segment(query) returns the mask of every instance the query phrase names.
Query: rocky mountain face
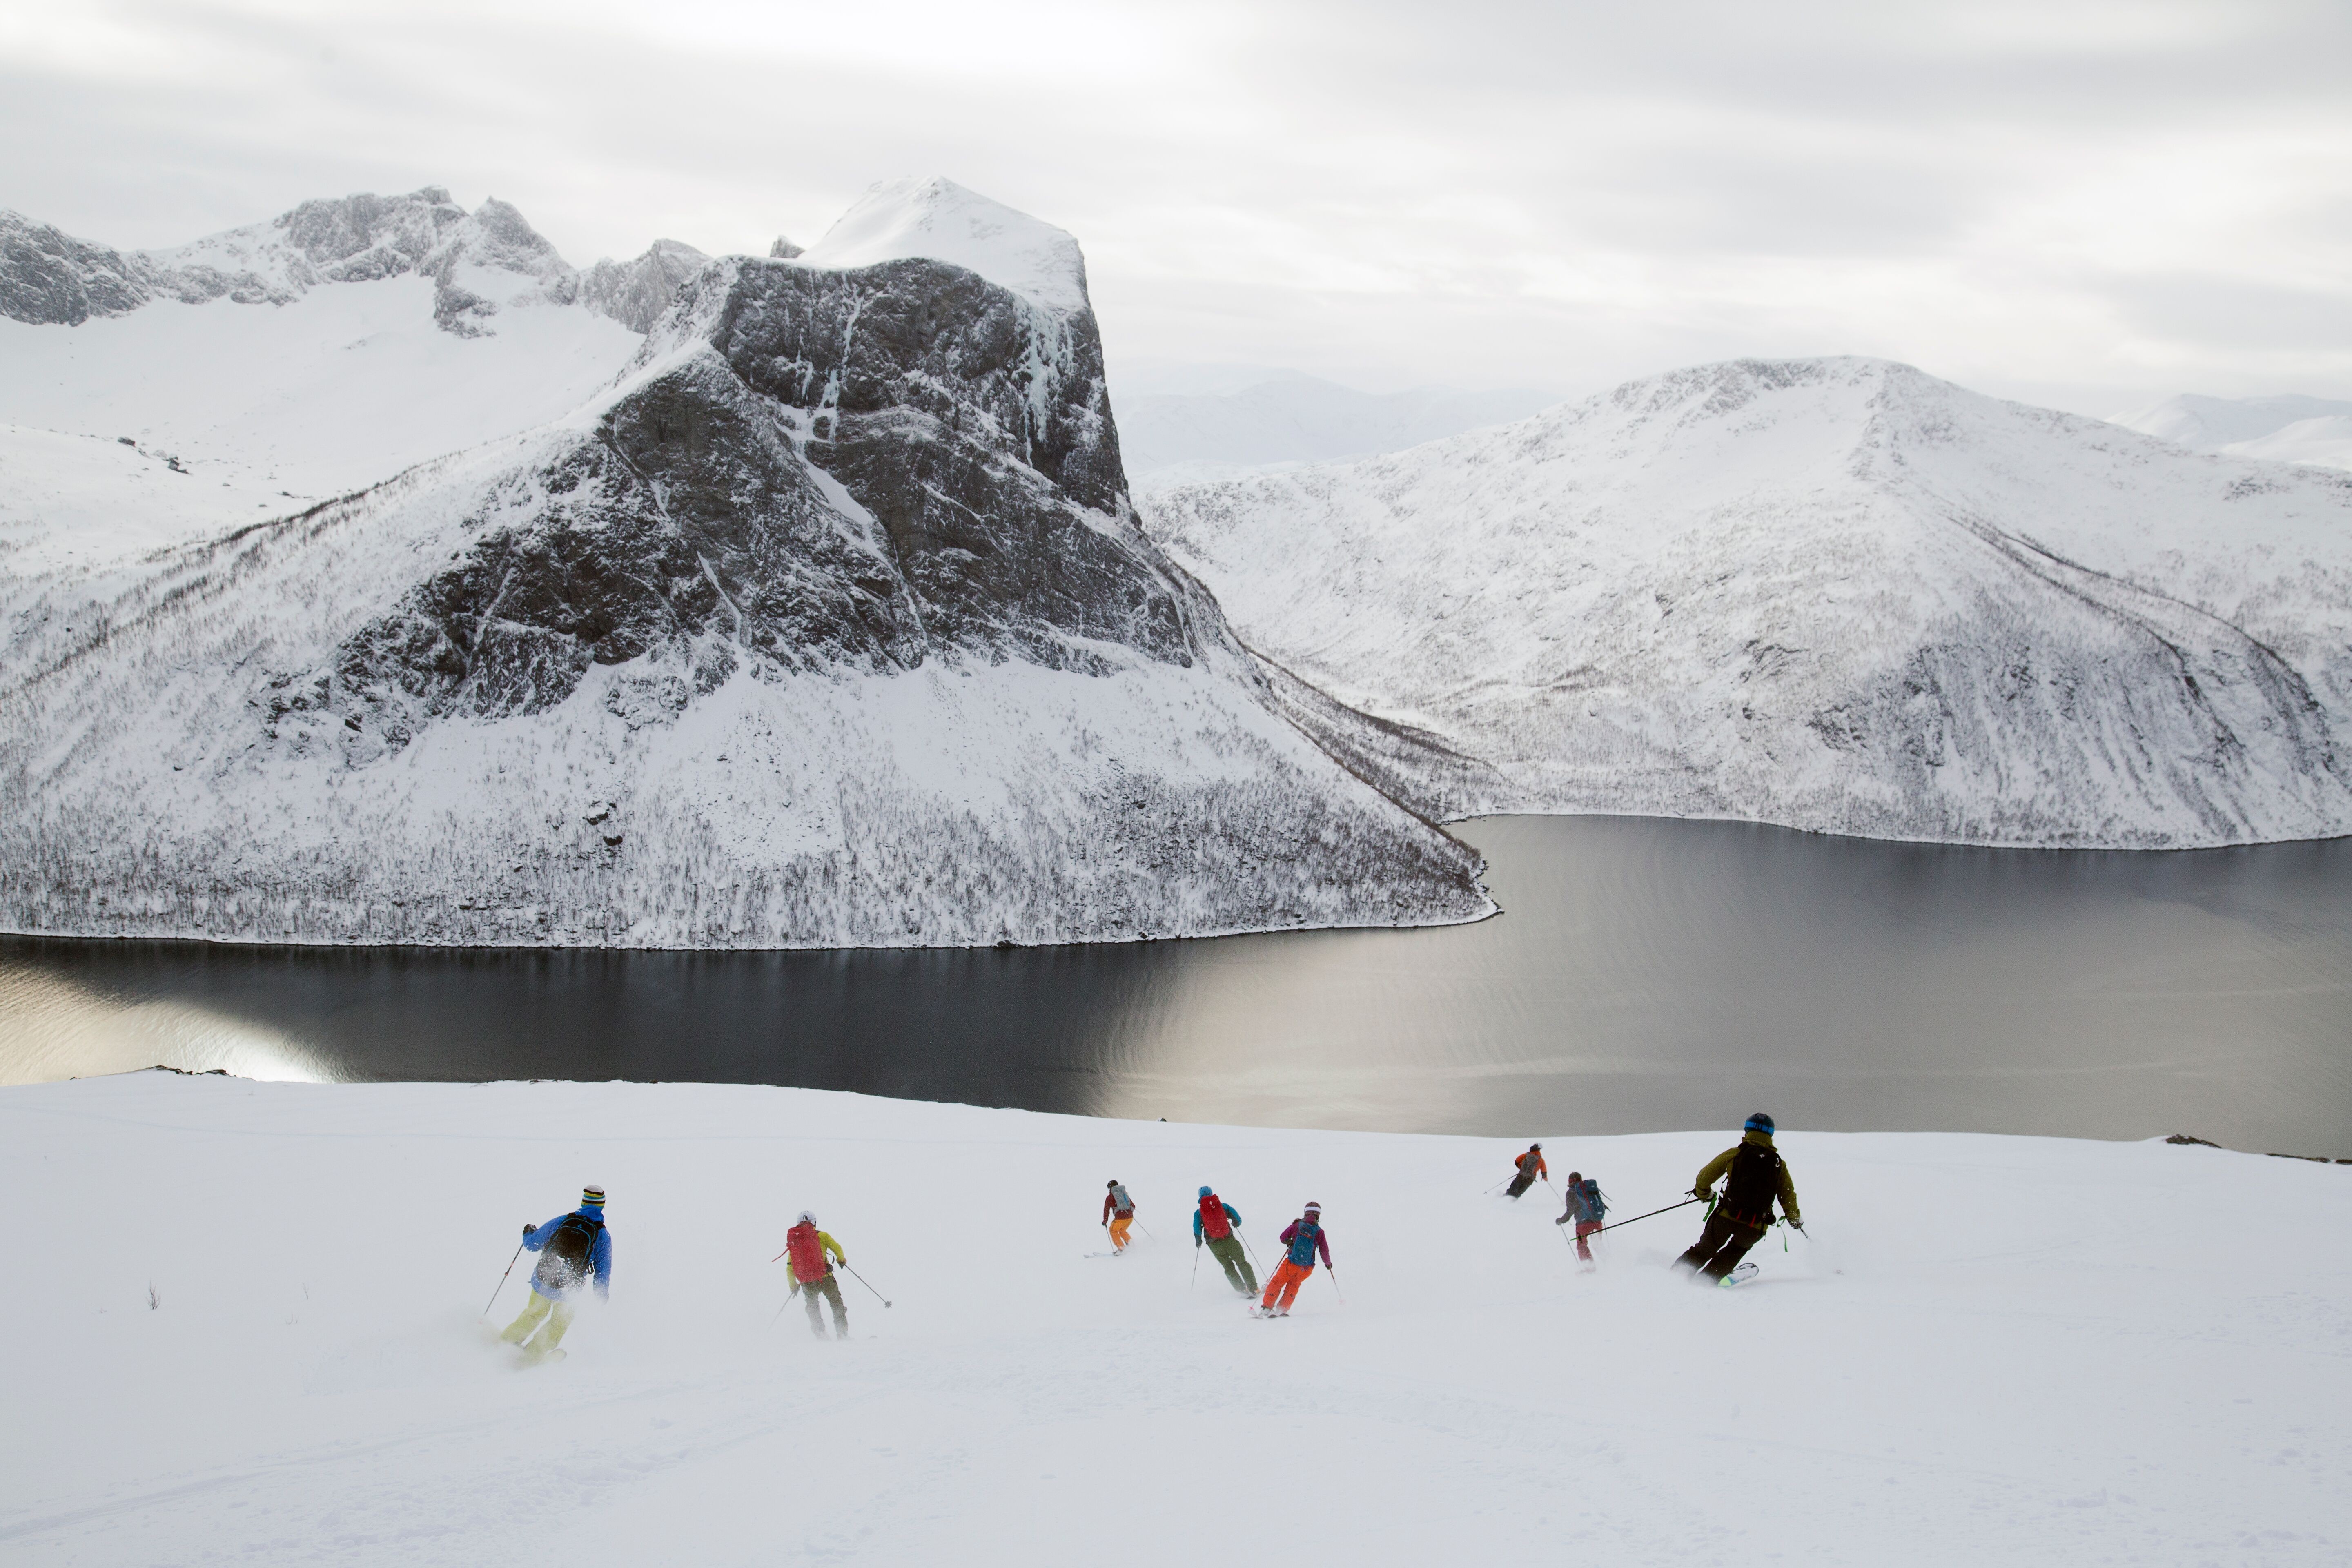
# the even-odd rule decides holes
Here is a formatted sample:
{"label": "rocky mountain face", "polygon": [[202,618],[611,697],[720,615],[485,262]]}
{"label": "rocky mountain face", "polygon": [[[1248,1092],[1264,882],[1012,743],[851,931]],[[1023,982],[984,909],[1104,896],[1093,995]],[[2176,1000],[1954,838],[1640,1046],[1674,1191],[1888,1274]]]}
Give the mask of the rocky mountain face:
{"label": "rocky mountain face", "polygon": [[414,470],[362,494],[126,566],[0,582],[0,790],[26,806],[0,819],[0,923],[13,928],[304,940],[754,946],[1051,941],[1472,918],[1487,910],[1470,851],[1381,795],[1289,724],[1208,596],[1143,536],[1126,492],[1095,323],[1068,237],[940,181],[882,188],[830,237],[799,258],[727,258],[697,270],[614,384],[560,421]]}
{"label": "rocky mountain face", "polygon": [[11,212],[0,211],[0,315],[32,324],[77,325],[94,317],[120,316],[161,298],[197,304],[222,298],[247,304],[285,304],[320,286],[418,274],[434,281],[434,320],[445,331],[463,336],[483,335],[501,307],[578,303],[643,332],[666,309],[677,287],[707,258],[688,246],[662,239],[632,262],[600,261],[584,275],[569,266],[513,205],[491,197],[469,214],[439,186],[404,195],[308,201],[273,220],[163,250],[123,252],[67,235]]}
{"label": "rocky mountain face", "polygon": [[782,671],[910,669],[940,654],[1101,673],[1120,652],[1189,667],[1198,619],[1215,612],[1161,566],[1133,528],[1091,320],[1039,310],[961,268],[917,258],[841,272],[740,258],[712,267],[692,285],[677,322],[647,343],[624,391],[552,461],[505,480],[524,521],[490,528],[387,616],[353,633],[328,673],[338,708],[400,734],[428,714],[540,712],[569,699],[587,668],[704,644],[697,681],[722,679],[740,658]]}
{"label": "rocky mountain face", "polygon": [[1283,700],[1310,730],[1331,698],[1382,721],[1360,744],[1360,769],[1436,816],[1497,811],[1593,811],[1746,818],[1864,836],[1992,844],[2171,847],[2345,835],[2352,823],[2352,479],[2323,470],[2191,452],[2098,422],[1993,400],[1884,361],[1732,363],[1654,378],[1507,426],[1366,461],[1179,489],[1146,500],[1149,531],[1213,590],[1247,645],[1284,674]]}

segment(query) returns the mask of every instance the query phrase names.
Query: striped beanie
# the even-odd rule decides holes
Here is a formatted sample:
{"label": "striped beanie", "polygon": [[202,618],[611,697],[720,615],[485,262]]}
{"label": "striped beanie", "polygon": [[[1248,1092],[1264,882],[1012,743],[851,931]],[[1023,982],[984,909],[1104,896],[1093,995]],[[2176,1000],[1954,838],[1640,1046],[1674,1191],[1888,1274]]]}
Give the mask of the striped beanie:
{"label": "striped beanie", "polygon": [[600,1185],[589,1185],[583,1189],[581,1206],[586,1208],[603,1209],[606,1200],[604,1189]]}

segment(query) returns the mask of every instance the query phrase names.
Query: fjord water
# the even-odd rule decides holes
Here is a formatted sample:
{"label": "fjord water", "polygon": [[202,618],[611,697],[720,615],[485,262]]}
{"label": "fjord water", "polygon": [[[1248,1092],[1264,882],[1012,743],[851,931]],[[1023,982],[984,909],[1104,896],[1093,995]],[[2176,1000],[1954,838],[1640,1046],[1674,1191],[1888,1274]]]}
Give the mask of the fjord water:
{"label": "fjord water", "polygon": [[2352,1157],[2352,839],[2178,853],[2003,851],[1830,837],[1743,824],[1603,817],[1495,817],[1454,827],[1488,857],[1501,916],[1472,926],[1029,949],[713,953],[261,948],[174,942],[0,939],[0,1081],[38,1080],[162,1064],[268,1078],[383,1080],[545,1078],[766,1082],[1119,1117],[1509,1135],[1730,1127],[1757,1108],[1798,1129],[1979,1131],[2131,1139],[2183,1131],[2234,1147]]}

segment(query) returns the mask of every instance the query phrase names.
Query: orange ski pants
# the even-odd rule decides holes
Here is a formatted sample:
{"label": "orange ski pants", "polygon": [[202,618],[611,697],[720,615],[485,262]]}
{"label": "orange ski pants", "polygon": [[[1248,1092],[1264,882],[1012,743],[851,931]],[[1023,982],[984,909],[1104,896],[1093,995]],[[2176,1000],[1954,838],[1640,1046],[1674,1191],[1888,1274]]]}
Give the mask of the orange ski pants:
{"label": "orange ski pants", "polygon": [[1109,1233],[1114,1251],[1123,1250],[1129,1243],[1129,1232],[1134,1222],[1133,1215],[1114,1215],[1109,1226]]}
{"label": "orange ski pants", "polygon": [[1286,1257],[1266,1286],[1261,1303],[1262,1308],[1287,1310],[1294,1301],[1301,1287],[1313,1271],[1313,1264],[1301,1265]]}

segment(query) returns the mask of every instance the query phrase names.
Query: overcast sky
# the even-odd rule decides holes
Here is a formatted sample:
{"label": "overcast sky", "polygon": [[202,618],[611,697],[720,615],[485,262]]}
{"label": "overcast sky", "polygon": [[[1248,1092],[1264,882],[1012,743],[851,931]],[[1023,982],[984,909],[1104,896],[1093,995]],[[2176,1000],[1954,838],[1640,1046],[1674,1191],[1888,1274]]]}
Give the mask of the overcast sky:
{"label": "overcast sky", "polygon": [[1074,231],[1084,246],[1116,378],[1188,361],[1292,366],[1376,389],[1424,382],[1586,392],[1667,367],[1741,354],[1883,353],[1983,389],[2102,414],[2179,391],[2352,395],[2352,3],[1825,3],[1697,0],[1134,5],[667,0],[121,3],[111,0],[0,0],[0,205],[117,246],[161,246],[278,213],[304,197],[446,184],[468,205],[491,194],[513,202],[577,264],[671,236],[716,252],[813,238],[869,183],[937,172]]}

